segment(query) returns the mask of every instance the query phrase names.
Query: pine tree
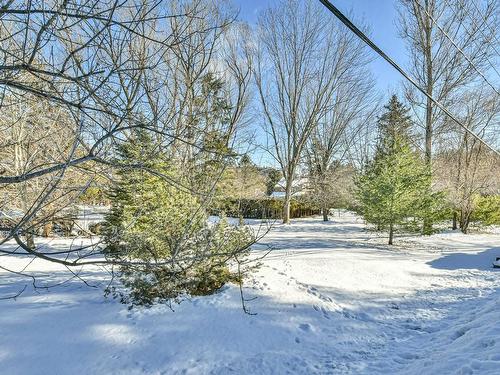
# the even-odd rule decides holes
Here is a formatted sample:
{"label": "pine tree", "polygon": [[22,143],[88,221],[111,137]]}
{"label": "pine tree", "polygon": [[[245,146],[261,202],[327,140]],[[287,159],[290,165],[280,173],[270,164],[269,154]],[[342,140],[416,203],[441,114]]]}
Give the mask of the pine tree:
{"label": "pine tree", "polygon": [[274,191],[275,188],[277,183],[279,182],[282,177],[282,172],[278,169],[270,168],[267,173],[266,192],[267,196],[271,196]]}
{"label": "pine tree", "polygon": [[245,249],[252,240],[247,228],[231,228],[223,219],[217,224],[209,225],[206,211],[196,195],[182,186],[186,184],[174,164],[165,157],[148,133],[137,129],[128,140],[117,148],[117,161],[122,167],[117,172],[117,182],[110,192],[111,209],[106,218],[104,229],[104,241],[107,246],[106,253],[109,258],[120,262],[121,280],[129,292],[118,294],[124,302],[149,305],[154,302],[172,298],[186,292],[192,294],[204,294],[213,292],[233,277],[227,268],[228,254],[241,255],[241,249]]}
{"label": "pine tree", "polygon": [[379,138],[377,148],[373,159],[366,167],[365,171],[357,180],[357,191],[362,213],[367,221],[376,225],[378,229],[389,229],[389,244],[393,244],[394,231],[397,226],[406,224],[410,217],[419,217],[428,202],[427,188],[430,184],[430,176],[424,162],[416,152],[410,146],[410,133],[411,121],[406,108],[393,96],[386,107],[386,111],[379,119]]}
{"label": "pine tree", "polygon": [[179,180],[174,168],[167,163],[162,157],[151,137],[144,131],[138,130],[133,133],[130,139],[118,148],[118,155],[119,163],[123,165],[133,165],[134,168],[122,168],[117,171],[117,182],[109,194],[112,203],[111,210],[106,219],[107,223],[105,237],[108,244],[108,253],[121,256],[131,256],[146,259],[164,258],[172,253],[177,242],[181,240],[185,230],[189,224],[195,230],[206,217],[199,214],[192,218],[198,205],[196,197],[182,189],[173,185],[169,180]]}

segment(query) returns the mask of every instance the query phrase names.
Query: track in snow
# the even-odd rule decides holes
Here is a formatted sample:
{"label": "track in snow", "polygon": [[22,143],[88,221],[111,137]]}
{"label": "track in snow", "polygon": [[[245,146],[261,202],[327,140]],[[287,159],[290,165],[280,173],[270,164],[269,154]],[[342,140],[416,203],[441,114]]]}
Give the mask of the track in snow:
{"label": "track in snow", "polygon": [[[77,279],[47,291],[33,292],[28,280],[2,273],[0,291],[3,295],[14,292],[27,283],[28,290],[17,300],[0,301],[0,373],[11,374],[79,373],[84,374],[208,374],[282,374],[385,374],[389,373],[414,374],[496,374],[500,365],[500,331],[498,315],[500,308],[500,272],[490,267],[491,259],[500,252],[500,235],[464,235],[456,233],[398,239],[395,247],[385,246],[385,239],[365,230],[362,220],[345,212],[326,224],[318,218],[297,220],[290,226],[279,225],[263,241],[275,248],[263,261],[262,267],[246,282],[245,297],[258,297],[248,305],[256,317],[242,314],[237,287],[229,286],[215,296],[194,298],[175,307],[175,312],[164,306],[129,311],[117,302],[103,299],[102,292],[107,276],[101,269],[89,268],[82,274],[99,288],[84,287]],[[25,271],[53,272],[44,281],[55,283],[65,278],[69,273],[55,265],[36,260]],[[22,267],[28,262],[1,256],[0,263],[11,268]],[[257,245],[254,255],[261,254]],[[52,245],[65,240],[53,240]]]}

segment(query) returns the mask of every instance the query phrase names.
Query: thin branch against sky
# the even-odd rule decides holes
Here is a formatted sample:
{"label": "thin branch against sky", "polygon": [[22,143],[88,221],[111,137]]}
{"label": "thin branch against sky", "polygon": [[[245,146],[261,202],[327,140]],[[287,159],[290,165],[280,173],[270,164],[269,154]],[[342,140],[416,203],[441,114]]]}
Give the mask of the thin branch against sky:
{"label": "thin branch against sky", "polygon": [[[368,0],[359,0],[355,1],[345,0],[336,0],[335,5],[344,12],[349,14],[354,19],[367,25],[371,36],[379,46],[391,56],[401,65],[405,65],[408,60],[407,55],[403,41],[398,36],[398,32],[396,24],[397,17],[396,4],[394,0],[380,0],[376,1]],[[380,58],[376,57],[371,64],[371,70],[373,71],[377,88],[384,94],[389,95],[397,89],[400,79],[399,75]],[[239,8],[241,19],[252,24],[256,23],[260,12],[268,6],[274,4],[277,0],[234,0],[235,5]]]}

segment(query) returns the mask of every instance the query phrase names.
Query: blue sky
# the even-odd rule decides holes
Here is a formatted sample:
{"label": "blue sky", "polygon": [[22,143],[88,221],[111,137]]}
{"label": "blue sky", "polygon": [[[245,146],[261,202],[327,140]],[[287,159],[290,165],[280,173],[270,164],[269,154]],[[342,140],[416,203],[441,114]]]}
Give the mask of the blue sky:
{"label": "blue sky", "polygon": [[[353,17],[353,21],[361,20],[369,26],[372,40],[401,65],[405,66],[407,60],[405,47],[402,41],[398,36],[396,24],[397,19],[396,4],[396,0],[332,0],[332,3],[345,13],[350,11]],[[397,90],[400,79],[400,75],[395,70],[379,57],[372,62],[372,71],[377,80],[377,86],[382,93],[388,95]],[[259,12],[278,1],[275,0],[234,0],[234,2],[240,10],[240,18],[250,23],[255,23],[257,19]]]}
{"label": "blue sky", "polygon": [[[407,60],[406,50],[403,41],[399,38],[396,23],[397,19],[396,0],[331,0],[333,4],[346,14],[349,13],[351,20],[358,25],[360,20],[369,27],[371,39],[384,51],[399,64],[405,67]],[[399,91],[401,77],[397,71],[374,52],[372,52],[375,58],[371,65],[371,70],[376,80],[378,91],[387,97]],[[256,22],[260,11],[271,5],[277,3],[277,0],[232,0],[240,12],[240,19],[252,24]],[[255,149],[249,153],[253,160],[261,165],[278,166],[268,153],[259,149]],[[260,142],[264,143],[263,133],[257,131],[256,138]],[[259,128],[257,124],[255,129]]]}

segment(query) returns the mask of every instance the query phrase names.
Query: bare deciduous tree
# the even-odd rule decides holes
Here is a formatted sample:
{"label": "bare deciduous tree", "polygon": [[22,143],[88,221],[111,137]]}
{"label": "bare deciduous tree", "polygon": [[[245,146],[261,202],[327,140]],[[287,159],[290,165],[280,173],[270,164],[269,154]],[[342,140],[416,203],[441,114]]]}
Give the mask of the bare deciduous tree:
{"label": "bare deciduous tree", "polygon": [[[436,159],[435,171],[438,183],[449,192],[450,201],[454,211],[453,216],[453,229],[457,228],[457,221],[463,233],[467,233],[473,213],[476,207],[476,199],[479,195],[495,193],[500,185],[499,158],[475,138],[466,133],[458,132],[450,132],[446,142],[449,146],[440,153]],[[495,144],[495,135],[500,130],[498,124],[500,104],[498,98],[491,91],[479,86],[464,92],[459,102],[461,109],[460,113],[464,124],[492,144]]]}
{"label": "bare deciduous tree", "polygon": [[335,87],[336,69],[342,68],[342,64],[335,63],[341,54],[336,45],[336,34],[342,28],[329,17],[318,3],[311,1],[294,1],[280,1],[275,7],[265,10],[259,19],[258,32],[258,48],[256,62],[256,82],[264,115],[265,127],[271,143],[272,155],[280,166],[285,180],[285,193],[283,209],[283,222],[289,224],[293,182],[307,142],[318,123],[325,115],[331,105]]}
{"label": "bare deciduous tree", "polygon": [[[117,170],[142,170],[196,196],[205,208],[209,205],[215,186],[229,156],[234,156],[233,146],[238,128],[245,118],[251,67],[250,54],[231,46],[229,38],[242,38],[243,29],[236,30],[234,12],[223,3],[211,0],[159,1],[70,0],[59,2],[33,1],[9,1],[0,8],[0,74],[2,118],[0,128],[3,149],[0,170],[0,189],[8,195],[0,201],[0,211],[18,208],[21,214],[9,224],[7,236],[0,240],[0,245],[13,238],[25,252],[8,249],[0,250],[4,254],[37,257],[70,267],[88,264],[146,264],[139,260],[103,258],[103,245],[66,249],[53,253],[37,247],[31,238],[42,226],[54,219],[54,211],[78,204],[78,197],[97,175],[113,184]],[[142,163],[127,163],[117,157],[117,150],[139,128],[154,136],[158,153],[168,154],[187,176],[195,168],[201,169],[200,160],[215,167],[210,179],[189,184],[184,181],[150,169]],[[179,256],[159,261],[153,265],[182,263],[184,268],[196,264],[196,259]],[[225,255],[224,259],[232,258],[249,246],[240,244]],[[208,97],[202,98],[208,85],[213,85]],[[217,106],[222,109],[217,118],[211,111]],[[23,113],[20,106],[27,102],[30,110]],[[13,193],[25,200],[11,199]],[[30,189],[34,194],[24,194],[23,189]],[[68,190],[75,192],[68,201]],[[195,257],[211,256],[207,253]]]}
{"label": "bare deciduous tree", "polygon": [[[485,33],[482,28],[485,23],[492,25],[496,28],[497,21],[498,1],[487,1],[481,15],[478,13],[471,1],[461,0],[454,1],[440,0],[400,0],[400,34],[407,43],[410,56],[411,71],[416,82],[441,103],[446,106],[452,106],[461,89],[480,78],[478,72],[485,72],[491,68],[490,63],[493,53],[495,33]],[[442,127],[446,123],[444,115],[428,97],[424,100],[411,87],[407,85],[407,96],[424,129],[425,139],[425,156],[429,167],[432,160],[433,140]]]}
{"label": "bare deciduous tree", "polygon": [[314,193],[315,202],[322,208],[324,222],[328,220],[328,213],[334,199],[339,195],[334,192],[338,189],[335,180],[352,151],[352,147],[363,127],[369,126],[372,122],[376,106],[376,102],[374,94],[374,81],[371,77],[367,66],[370,61],[370,57],[362,41],[344,27],[335,33],[335,47],[337,51],[335,58],[336,67],[333,72],[334,90],[324,116],[318,120],[318,124],[312,132],[306,148],[309,177]]}
{"label": "bare deciduous tree", "polygon": [[[400,0],[400,34],[407,43],[410,56],[411,71],[415,80],[430,95],[447,107],[452,107],[461,90],[483,76],[486,71],[491,70],[490,60],[494,53],[495,33],[485,33],[482,28],[485,23],[490,24],[497,30],[497,18],[498,2],[488,0],[479,15],[472,1],[460,0],[451,2],[446,0]],[[414,88],[406,85],[407,97],[424,130],[425,146],[425,157],[428,167],[432,172],[432,162],[433,144],[449,122],[442,111],[428,98],[424,98],[416,92]],[[425,218],[423,232],[431,233],[432,223]]]}

